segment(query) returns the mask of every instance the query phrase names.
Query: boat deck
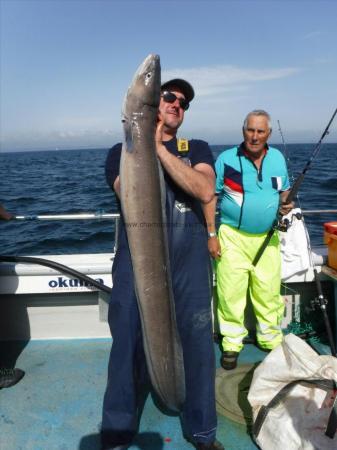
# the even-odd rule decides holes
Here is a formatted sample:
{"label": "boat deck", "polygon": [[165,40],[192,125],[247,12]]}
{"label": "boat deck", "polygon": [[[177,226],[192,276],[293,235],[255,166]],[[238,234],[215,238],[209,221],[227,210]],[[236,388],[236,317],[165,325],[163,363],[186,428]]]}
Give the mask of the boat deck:
{"label": "boat deck", "polygon": [[[104,337],[96,338],[87,333],[92,330],[92,322],[85,322],[82,315],[74,314],[72,303],[64,311],[62,302],[54,300],[51,313],[44,310],[45,306],[40,300],[32,304],[23,299],[14,303],[10,298],[12,315],[2,315],[0,334],[11,336],[6,330],[6,323],[18,326],[21,330],[28,331],[26,340],[0,341],[0,364],[9,367],[17,366],[27,373],[17,386],[0,390],[0,450],[96,450],[100,448],[99,436],[102,402],[107,379],[107,369],[111,338]],[[160,411],[149,396],[146,402],[140,425],[140,432],[130,449],[153,450],[187,450],[193,448],[182,436],[179,417]],[[249,424],[233,421],[227,411],[226,416],[218,413],[218,438],[225,446],[226,450],[254,450],[258,448],[251,439],[249,432]],[[53,335],[53,323],[46,321],[50,314],[63,330],[66,322],[68,332],[60,335],[69,339],[46,339],[46,332],[38,333],[34,326],[34,315],[28,316],[33,308],[36,314]],[[329,283],[324,285],[331,309],[329,317],[335,323],[337,309],[333,300],[337,298],[337,273],[328,271]],[[246,344],[239,358],[239,366],[256,363],[263,360],[266,354],[251,344]],[[303,309],[306,304],[305,298],[312,298],[313,285],[307,282],[301,285],[303,297]],[[238,383],[234,373],[218,369],[218,374],[231,374],[233,392],[237,387]],[[86,330],[86,338],[73,340],[72,336],[78,336],[79,324]],[[330,354],[329,347],[315,345],[319,354]],[[88,303],[89,307],[97,309],[96,314],[88,313],[95,318],[94,323],[99,321],[97,301],[95,305]],[[215,343],[216,359],[219,368],[220,350]],[[246,381],[240,387],[240,393],[249,391]],[[21,319],[17,316],[18,309],[12,308],[14,304],[22,309]],[[227,397],[220,397],[224,400],[222,406],[227,406]],[[1,299],[2,309],[6,304],[6,299]],[[313,315],[319,319],[322,314],[314,312]],[[55,314],[57,308],[61,309],[62,315]],[[292,290],[297,294],[297,287],[292,284]],[[309,296],[304,296],[303,291],[311,291]],[[41,337],[34,340],[34,333]],[[337,334],[334,328],[335,344]],[[234,391],[233,398],[238,394]]]}
{"label": "boat deck", "polygon": [[[26,371],[25,377],[16,386],[0,390],[0,449],[5,450],[99,450],[99,435],[102,402],[106,381],[108,357],[111,343],[110,339],[80,339],[78,340],[41,340],[0,342],[1,355],[6,355],[8,365],[17,358],[16,366]],[[168,415],[160,411],[149,396],[145,405],[140,426],[140,432],[130,449],[157,450],[187,450],[193,447],[182,438],[179,416]],[[218,414],[218,438],[225,446],[227,450],[249,450],[258,448],[251,439],[246,425],[240,424]],[[246,345],[240,356],[239,364],[260,361],[265,357],[264,353],[252,345]],[[219,362],[220,352],[216,344],[217,361]]]}

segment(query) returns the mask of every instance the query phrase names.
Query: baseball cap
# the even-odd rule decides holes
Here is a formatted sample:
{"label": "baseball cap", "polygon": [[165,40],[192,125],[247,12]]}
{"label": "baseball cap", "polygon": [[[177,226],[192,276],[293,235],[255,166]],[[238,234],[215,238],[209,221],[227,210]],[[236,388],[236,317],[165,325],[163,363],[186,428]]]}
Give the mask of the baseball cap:
{"label": "baseball cap", "polygon": [[161,89],[162,91],[167,90],[171,87],[176,87],[180,89],[184,95],[186,100],[190,103],[193,99],[195,94],[192,85],[186,81],[182,79],[177,78],[167,81],[161,85]]}

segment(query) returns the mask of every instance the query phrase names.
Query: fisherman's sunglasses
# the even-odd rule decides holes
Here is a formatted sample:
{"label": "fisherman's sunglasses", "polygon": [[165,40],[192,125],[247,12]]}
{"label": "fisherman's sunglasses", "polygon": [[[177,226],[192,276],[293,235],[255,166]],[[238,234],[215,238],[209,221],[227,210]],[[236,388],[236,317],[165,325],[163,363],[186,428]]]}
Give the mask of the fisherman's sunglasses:
{"label": "fisherman's sunglasses", "polygon": [[186,99],[182,98],[178,98],[175,94],[169,91],[164,91],[161,96],[165,102],[169,103],[173,103],[178,99],[179,104],[181,108],[185,111],[189,108],[189,103]]}

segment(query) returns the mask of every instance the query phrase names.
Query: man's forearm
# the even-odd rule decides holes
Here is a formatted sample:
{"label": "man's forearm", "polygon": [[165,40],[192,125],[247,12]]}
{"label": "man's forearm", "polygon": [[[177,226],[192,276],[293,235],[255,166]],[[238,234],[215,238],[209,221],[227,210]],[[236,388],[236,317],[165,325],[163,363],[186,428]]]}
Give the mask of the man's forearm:
{"label": "man's forearm", "polygon": [[289,213],[294,207],[294,202],[286,203],[287,199],[288,196],[290,191],[288,189],[287,191],[281,192],[280,195],[280,199],[279,214],[281,215],[285,215]]}
{"label": "man's forearm", "polygon": [[205,163],[198,164],[193,168],[187,165],[182,161],[167,150],[164,145],[160,145],[157,152],[159,158],[164,168],[173,180],[186,192],[199,200],[203,203],[207,203],[211,201],[214,195],[214,187],[215,177],[212,167]]}
{"label": "man's forearm", "polygon": [[284,191],[280,193],[280,199],[281,203],[285,203],[290,191],[291,190],[286,190],[288,191]]}
{"label": "man's forearm", "polygon": [[203,211],[207,227],[208,237],[208,244],[207,244],[210,255],[212,258],[217,260],[221,255],[221,249],[219,241],[217,236],[216,229],[216,219],[215,221],[216,212],[217,196],[214,196],[210,202],[206,204],[202,204]]}
{"label": "man's forearm", "polygon": [[215,218],[216,212],[217,196],[214,196],[212,200],[210,202],[202,204],[202,207],[206,223],[208,234],[212,234],[216,233],[216,222]]}

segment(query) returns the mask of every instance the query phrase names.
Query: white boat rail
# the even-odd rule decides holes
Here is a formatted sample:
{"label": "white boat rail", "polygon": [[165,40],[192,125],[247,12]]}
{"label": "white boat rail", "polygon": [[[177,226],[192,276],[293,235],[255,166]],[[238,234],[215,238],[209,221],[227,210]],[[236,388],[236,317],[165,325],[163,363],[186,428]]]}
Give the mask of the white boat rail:
{"label": "white boat rail", "polygon": [[[95,212],[90,212],[58,214],[25,215],[19,215],[13,216],[13,220],[24,220],[28,221],[33,220],[75,220],[113,220],[115,228],[115,235],[114,252],[116,251],[118,243],[118,227],[119,223],[120,215],[119,213],[107,213],[104,211],[97,211]],[[337,214],[337,209],[317,209],[313,210],[302,210],[303,215],[330,214]]]}
{"label": "white boat rail", "polygon": [[[13,217],[13,220],[98,220],[113,219],[117,222],[120,217],[120,213],[108,213],[97,211],[99,212],[90,212],[80,213],[66,214],[26,215],[17,215]],[[328,214],[337,214],[337,209],[312,209],[310,210],[302,210],[302,215]]]}
{"label": "white boat rail", "polygon": [[97,211],[95,212],[90,212],[58,214],[26,215],[17,215],[13,216],[12,220],[20,220],[24,221],[39,220],[43,221],[46,220],[105,220],[113,220],[115,227],[115,239],[113,252],[115,253],[118,243],[118,228],[119,223],[120,215],[119,213],[107,213],[104,211]]}
{"label": "white boat rail", "polygon": [[43,215],[17,215],[12,218],[15,220],[87,220],[91,219],[95,220],[110,219],[118,219],[121,214],[117,213],[93,212],[87,212],[83,213],[65,214]]}
{"label": "white boat rail", "polygon": [[306,215],[315,214],[330,214],[337,213],[337,209],[324,209],[320,210],[319,209],[315,210],[302,210],[302,214]]}

